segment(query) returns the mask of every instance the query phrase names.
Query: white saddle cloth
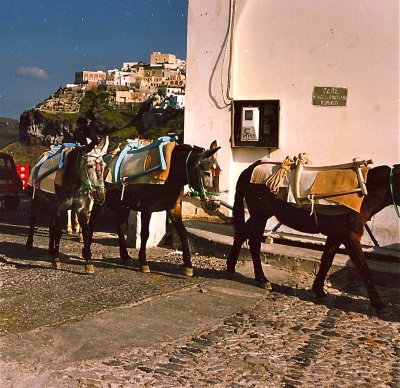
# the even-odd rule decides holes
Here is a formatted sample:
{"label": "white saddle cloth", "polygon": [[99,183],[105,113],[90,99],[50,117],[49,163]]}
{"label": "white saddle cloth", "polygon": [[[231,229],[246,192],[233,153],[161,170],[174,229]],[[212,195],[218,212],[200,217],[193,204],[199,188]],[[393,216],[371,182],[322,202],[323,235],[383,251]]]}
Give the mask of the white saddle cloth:
{"label": "white saddle cloth", "polygon": [[[267,179],[281,168],[281,164],[276,164],[268,162],[267,163],[258,165],[253,171],[250,181],[251,183],[260,184],[266,184]],[[303,171],[300,183],[300,192],[302,197],[306,197],[310,192],[313,185],[315,181],[318,171]],[[294,195],[294,180],[295,170],[290,170],[287,176],[283,180],[279,186],[283,188],[288,188],[287,193],[286,201],[290,203],[296,203]],[[324,205],[334,205],[338,206],[336,202],[325,199],[319,199],[315,200],[315,204]]]}

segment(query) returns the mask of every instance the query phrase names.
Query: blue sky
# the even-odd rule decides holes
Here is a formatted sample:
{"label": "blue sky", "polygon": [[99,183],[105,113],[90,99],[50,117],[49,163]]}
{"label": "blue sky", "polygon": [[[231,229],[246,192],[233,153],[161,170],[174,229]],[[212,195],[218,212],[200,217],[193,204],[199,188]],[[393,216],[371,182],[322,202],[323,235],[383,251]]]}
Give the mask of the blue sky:
{"label": "blue sky", "polygon": [[48,97],[61,86],[73,82],[75,72],[85,70],[104,70],[122,67],[122,62],[135,61],[149,62],[151,51],[174,54],[181,59],[186,59],[187,4],[187,0],[0,0],[0,116],[18,119],[23,111],[31,108]]}

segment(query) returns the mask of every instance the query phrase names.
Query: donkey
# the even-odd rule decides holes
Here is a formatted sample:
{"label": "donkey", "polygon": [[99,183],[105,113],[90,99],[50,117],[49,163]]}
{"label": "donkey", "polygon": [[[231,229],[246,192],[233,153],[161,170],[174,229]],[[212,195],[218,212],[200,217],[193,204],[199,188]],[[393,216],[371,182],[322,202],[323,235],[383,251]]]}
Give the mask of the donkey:
{"label": "donkey", "polygon": [[82,227],[83,241],[82,255],[86,262],[85,267],[87,273],[93,273],[94,269],[91,259],[91,244],[93,232],[86,206],[89,197],[100,206],[105,202],[104,172],[106,165],[103,158],[107,151],[109,143],[108,136],[104,136],[100,141],[89,153],[85,146],[72,149],[66,156],[62,182],[55,185],[55,193],[50,193],[40,189],[40,186],[36,188],[39,182],[33,182],[33,186],[29,186],[27,193],[33,194],[30,206],[29,229],[26,245],[27,250],[32,249],[35,224],[41,209],[45,208],[50,217],[49,224],[49,244],[48,253],[54,268],[59,269],[61,265],[59,254],[60,242],[62,234],[62,216],[66,210],[73,208],[78,215],[79,223]]}
{"label": "donkey", "polygon": [[[125,227],[131,210],[141,211],[141,229],[140,233],[141,243],[138,256],[141,272],[151,272],[146,257],[146,244],[149,237],[149,225],[152,213],[165,210],[169,219],[179,234],[183,253],[183,264],[185,276],[193,276],[193,270],[186,229],[182,220],[182,200],[184,193],[184,186],[188,185],[200,198],[203,206],[209,210],[218,208],[220,204],[219,197],[219,180],[220,168],[214,155],[220,148],[214,140],[208,149],[186,144],[176,145],[172,152],[168,178],[164,184],[154,184],[144,183],[130,184],[122,188],[114,185],[106,186],[106,204],[116,216],[117,231],[118,235],[120,256],[126,263],[131,263],[132,259],[128,254],[125,238]],[[95,203],[92,212],[100,212],[99,207]]]}
{"label": "donkey", "polygon": [[[262,161],[257,161],[244,170],[240,175],[237,182],[233,210],[233,215],[235,231],[233,245],[227,260],[227,273],[234,273],[242,244],[248,239],[254,268],[255,278],[262,288],[272,289],[271,285],[264,273],[261,265],[260,252],[261,244],[266,223],[271,216],[275,216],[279,222],[292,228],[307,233],[320,233],[327,236],[319,270],[314,281],[312,289],[317,297],[325,297],[324,284],[326,277],[331,266],[335,255],[341,244],[345,246],[352,262],[363,280],[370,299],[371,306],[378,311],[385,307],[378,294],[360,243],[366,222],[374,215],[386,207],[393,204],[396,208],[400,203],[400,165],[388,166],[378,166],[369,170],[366,186],[368,194],[363,198],[360,213],[352,210],[344,214],[336,215],[327,215],[319,214],[317,219],[305,210],[276,197],[265,184],[259,184],[249,183],[253,171]],[[247,205],[250,216],[246,223],[244,215],[244,199]]]}

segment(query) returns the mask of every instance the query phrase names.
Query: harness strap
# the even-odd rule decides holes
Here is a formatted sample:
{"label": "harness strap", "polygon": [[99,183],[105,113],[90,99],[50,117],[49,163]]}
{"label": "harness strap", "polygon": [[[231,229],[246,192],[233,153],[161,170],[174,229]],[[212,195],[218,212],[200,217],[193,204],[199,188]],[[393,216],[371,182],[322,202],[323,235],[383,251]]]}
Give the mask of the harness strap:
{"label": "harness strap", "polygon": [[34,177],[33,179],[38,182],[50,175],[54,172],[58,170],[59,170],[59,166],[54,166],[54,167],[46,171],[39,176],[38,175],[35,179]]}

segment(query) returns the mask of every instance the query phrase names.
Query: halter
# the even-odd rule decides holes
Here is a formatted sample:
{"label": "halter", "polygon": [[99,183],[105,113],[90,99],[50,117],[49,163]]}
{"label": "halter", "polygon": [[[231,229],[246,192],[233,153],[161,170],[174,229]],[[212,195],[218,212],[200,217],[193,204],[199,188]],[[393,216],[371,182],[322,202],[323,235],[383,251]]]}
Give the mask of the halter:
{"label": "halter", "polygon": [[[82,179],[81,193],[85,193],[90,192],[96,189],[105,187],[104,182],[101,184],[96,184],[92,183],[89,177],[88,172],[86,167],[85,170],[85,175]],[[102,159],[102,155],[87,155],[89,154],[84,155],[80,154],[77,160],[79,170],[81,168],[82,160],[85,158],[96,158],[96,170],[100,169]]]}
{"label": "halter", "polygon": [[393,203],[396,213],[398,217],[399,219],[400,217],[400,212],[397,204],[396,203],[394,196],[393,179],[393,172],[394,168],[391,168],[390,173],[390,178],[389,182],[390,186],[390,190]]}
{"label": "halter", "polygon": [[[191,186],[189,177],[188,166],[188,162],[191,154],[193,150],[193,147],[188,154],[185,165],[186,165],[186,171],[187,183],[192,194],[199,197],[203,200],[210,200],[210,196],[217,196],[221,195],[218,193],[206,191],[204,186],[203,181],[201,178],[200,173],[200,168],[199,168],[202,163],[209,162],[209,161],[210,160],[206,159],[201,160],[196,163],[198,168],[197,169],[200,191],[197,191]],[[216,167],[213,167],[213,176],[215,173]]]}

